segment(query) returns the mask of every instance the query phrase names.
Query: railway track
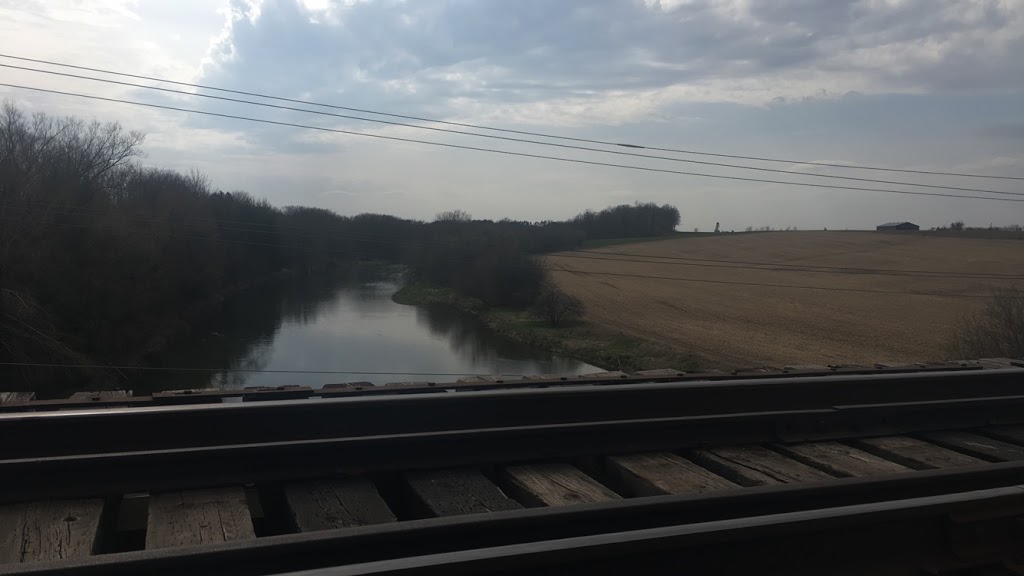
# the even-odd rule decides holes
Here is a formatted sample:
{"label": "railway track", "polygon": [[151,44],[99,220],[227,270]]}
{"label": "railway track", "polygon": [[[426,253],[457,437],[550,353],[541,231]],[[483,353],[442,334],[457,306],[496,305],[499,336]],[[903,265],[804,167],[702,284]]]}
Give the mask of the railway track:
{"label": "railway track", "polygon": [[0,574],[276,574],[307,570],[317,574],[590,573],[775,570],[791,573],[1013,573],[1024,539],[1024,369],[1007,364],[1003,369],[976,368],[706,379],[609,378],[564,387],[564,381],[534,383],[534,387],[218,404],[55,410],[52,404],[0,414]]}

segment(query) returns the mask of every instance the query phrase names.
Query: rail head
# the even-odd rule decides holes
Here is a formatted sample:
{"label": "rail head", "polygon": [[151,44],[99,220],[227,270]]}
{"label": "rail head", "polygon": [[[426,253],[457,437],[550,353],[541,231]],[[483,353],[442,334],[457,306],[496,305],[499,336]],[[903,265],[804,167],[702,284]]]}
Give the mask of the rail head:
{"label": "rail head", "polygon": [[[494,559],[496,567],[513,556],[523,560],[523,551],[545,551],[539,559],[546,563],[564,551],[584,552],[591,557],[596,545],[601,551],[619,541],[628,545],[613,552],[630,551],[633,541],[678,548],[802,532],[833,530],[842,526],[885,522],[897,519],[954,514],[979,508],[1017,510],[1024,504],[1024,461],[951,470],[937,470],[879,478],[853,478],[802,485],[767,486],[732,492],[644,497],[558,508],[538,508],[429,519],[267,537],[246,541],[117,553],[71,560],[0,566],[0,574],[47,576],[120,576],[145,573],[155,576],[189,573],[265,574],[291,572],[283,566],[298,566],[320,570],[311,574],[384,574],[383,568],[440,566],[454,568],[458,563],[479,558]],[[428,548],[442,552],[421,556],[416,551]]]}

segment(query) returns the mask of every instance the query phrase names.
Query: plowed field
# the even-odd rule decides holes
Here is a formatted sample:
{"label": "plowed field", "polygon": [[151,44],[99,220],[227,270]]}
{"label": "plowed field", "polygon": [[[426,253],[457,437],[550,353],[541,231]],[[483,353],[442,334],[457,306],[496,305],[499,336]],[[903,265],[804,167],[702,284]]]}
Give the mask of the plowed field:
{"label": "plowed field", "polygon": [[587,321],[607,329],[659,342],[704,358],[708,367],[736,367],[949,360],[949,343],[958,317],[977,312],[996,286],[1024,285],[1024,280],[966,277],[972,275],[1024,276],[1024,241],[940,237],[869,232],[774,232],[663,240],[547,256],[547,266],[561,270],[551,275],[563,289],[585,301]]}

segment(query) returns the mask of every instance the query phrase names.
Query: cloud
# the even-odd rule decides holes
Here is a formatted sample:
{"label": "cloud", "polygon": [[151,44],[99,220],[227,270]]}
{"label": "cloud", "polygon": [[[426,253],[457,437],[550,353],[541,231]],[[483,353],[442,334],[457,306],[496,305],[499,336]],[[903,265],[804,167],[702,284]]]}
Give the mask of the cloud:
{"label": "cloud", "polygon": [[453,2],[387,0],[307,3],[290,0],[264,0],[253,18],[253,4],[235,0],[232,28],[212,51],[206,81],[300,91],[311,97],[458,116],[478,116],[483,105],[505,109],[507,121],[551,124],[612,123],[655,118],[678,103],[729,102],[755,105],[839,97],[851,91],[866,94],[1024,88],[1024,64],[1019,57],[1024,39],[1024,5],[1019,0],[946,2],[938,6],[930,0],[862,0],[749,2],[738,0],[549,2],[544,0]]}
{"label": "cloud", "polygon": [[987,126],[979,131],[984,136],[1002,139],[1024,139],[1024,122],[1010,122],[1001,124]]}
{"label": "cloud", "polygon": [[[832,160],[839,163],[1020,175],[1021,158],[1008,144],[1019,141],[1024,111],[1024,0],[576,0],[94,0],[0,0],[0,51],[345,106],[587,138],[755,156]],[[782,225],[845,227],[901,217],[936,223],[960,217],[1020,220],[1013,205],[821,190],[643,173],[446,149],[65,98],[0,91],[0,98],[11,93],[26,107],[116,121],[147,132],[151,164],[208,170],[219,188],[244,188],[277,204],[307,203],[351,213],[365,210],[428,218],[440,209],[464,208],[481,217],[553,218],[613,202],[647,200],[680,204],[687,227]],[[2,70],[6,81],[209,111],[371,133],[571,157],[583,153],[414,130]],[[593,154],[587,159],[641,164],[639,159]],[[749,176],[762,174],[701,167],[699,171]],[[959,179],[926,178],[925,182],[965,186]],[[673,170],[687,167],[677,163],[657,163]]]}

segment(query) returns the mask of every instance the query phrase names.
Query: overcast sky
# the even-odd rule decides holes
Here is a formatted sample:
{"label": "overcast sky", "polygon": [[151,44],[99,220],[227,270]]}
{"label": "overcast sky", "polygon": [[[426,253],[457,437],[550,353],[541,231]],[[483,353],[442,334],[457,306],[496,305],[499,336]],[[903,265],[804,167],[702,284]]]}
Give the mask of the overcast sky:
{"label": "overcast sky", "polygon": [[[210,0],[0,0],[0,52],[345,106],[522,130],[708,152],[926,170],[1024,176],[1024,0]],[[429,220],[439,210],[461,208],[480,218],[562,219],[585,209],[640,200],[678,205],[685,229],[741,229],[749,226],[861,228],[892,220],[911,220],[929,227],[961,218],[974,225],[1024,223],[1024,204],[797,187],[625,170],[389,141],[42,94],[0,87],[0,95],[28,109],[114,121],[147,132],[147,165],[206,171],[221,190],[243,189],[277,204],[317,205],[345,214],[373,211]],[[3,82],[370,133],[539,154],[706,173],[825,183],[829,180],[528,145],[262,108],[0,68]],[[1024,182],[921,176],[881,172],[833,170],[827,173],[1024,193]],[[815,174],[825,171],[804,165],[748,163]],[[732,162],[727,159],[676,155],[680,158]],[[865,183],[830,181],[841,185],[874,186]]]}

